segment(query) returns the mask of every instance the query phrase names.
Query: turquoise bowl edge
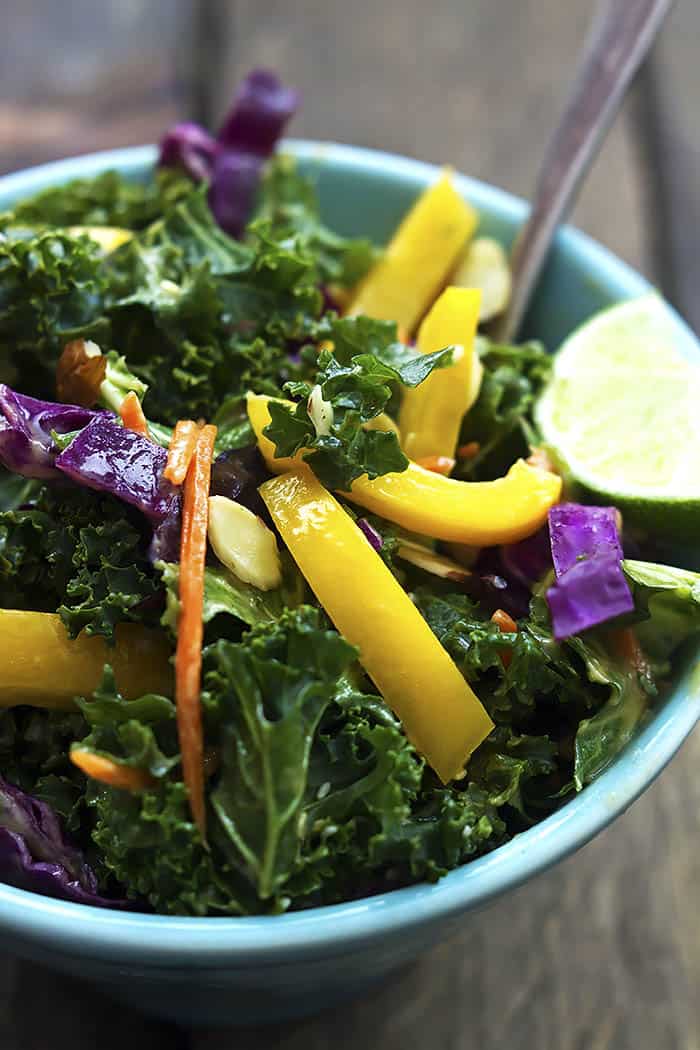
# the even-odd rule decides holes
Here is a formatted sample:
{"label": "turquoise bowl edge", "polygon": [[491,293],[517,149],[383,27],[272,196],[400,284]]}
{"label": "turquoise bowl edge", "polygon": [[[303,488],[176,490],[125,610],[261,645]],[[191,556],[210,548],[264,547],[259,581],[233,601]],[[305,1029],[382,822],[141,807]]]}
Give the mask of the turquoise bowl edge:
{"label": "turquoise bowl edge", "polygon": [[[316,970],[315,963],[347,957],[358,980],[346,980],[346,994],[388,972],[444,933],[450,920],[493,899],[570,855],[627,809],[662,770],[700,719],[700,664],[697,651],[688,655],[673,691],[613,766],[558,812],[490,854],[451,873],[435,885],[420,885],[345,904],[273,917],[199,919],[110,912],[46,898],[0,884],[0,923],[7,947],[70,971],[123,984],[112,991],[160,1014],[195,1021],[260,1020],[258,1008],[243,1013],[206,994],[206,982],[227,973],[225,1001],[243,972],[245,989],[262,989],[272,973],[284,984],[285,967],[313,967],[312,984],[292,982],[294,1001],[282,994],[266,1020],[310,1012],[345,993]],[[330,143],[291,140],[284,144],[317,183],[324,216],[339,230],[384,240],[420,189],[435,178],[438,169],[426,163],[371,150]],[[573,228],[563,228],[559,234],[525,329],[541,336],[552,349],[578,323],[600,307],[649,291],[649,282],[599,244]],[[64,160],[0,178],[0,208],[8,208],[14,200],[52,184],[114,168],[135,179],[144,177],[155,157],[154,147],[135,147]],[[481,230],[508,243],[527,211],[524,202],[496,188],[458,174],[457,186],[481,213]],[[201,1001],[170,1002],[169,977],[180,981],[187,973],[199,988]],[[675,313],[683,352],[700,362],[700,345]],[[150,996],[125,988],[128,973],[151,976]],[[377,962],[371,961],[380,943],[388,947]]]}

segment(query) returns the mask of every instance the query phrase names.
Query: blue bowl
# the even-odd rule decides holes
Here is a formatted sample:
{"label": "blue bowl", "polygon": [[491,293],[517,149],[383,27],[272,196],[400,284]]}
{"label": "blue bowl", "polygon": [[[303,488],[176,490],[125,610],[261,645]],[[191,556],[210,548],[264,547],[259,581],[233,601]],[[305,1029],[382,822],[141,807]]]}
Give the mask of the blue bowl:
{"label": "blue bowl", "polygon": [[[624,811],[664,768],[700,717],[700,665],[697,648],[680,668],[674,689],[613,766],[558,812],[490,854],[454,871],[436,885],[420,885],[357,901],[278,917],[197,919],[118,913],[57,901],[0,884],[0,927],[4,946],[15,953],[102,984],[109,993],[157,1015],[191,1023],[234,1024],[276,1021],[317,1011],[360,992],[445,937],[466,914],[570,855]],[[317,182],[324,216],[338,231],[386,239],[412,200],[438,173],[433,166],[388,154],[339,145],[297,141],[286,144]],[[571,228],[560,232],[526,328],[554,348],[574,326],[602,307],[649,290],[645,280],[596,243]],[[142,180],[154,164],[154,148],[141,147],[64,160],[0,179],[0,208],[47,186],[112,168]],[[460,176],[456,185],[481,213],[481,230],[508,243],[525,215],[524,203],[495,188]],[[689,356],[700,361],[700,346],[678,318],[680,345]]]}

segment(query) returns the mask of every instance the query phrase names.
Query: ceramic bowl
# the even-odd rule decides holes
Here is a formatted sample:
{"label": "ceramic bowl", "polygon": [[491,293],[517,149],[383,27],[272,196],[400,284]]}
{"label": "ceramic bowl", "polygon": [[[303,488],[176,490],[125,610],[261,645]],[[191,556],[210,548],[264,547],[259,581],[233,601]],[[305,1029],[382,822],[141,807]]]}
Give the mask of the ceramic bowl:
{"label": "ceramic bowl", "polygon": [[[310,1013],[359,993],[449,935],[452,926],[470,921],[468,913],[529,879],[571,854],[623,812],[651,783],[680,746],[700,716],[700,665],[697,648],[680,668],[673,689],[644,728],[609,770],[553,815],[495,851],[449,874],[436,885],[419,885],[362,900],[275,917],[197,919],[111,912],[54,900],[0,884],[0,929],[4,949],[102,984],[109,993],[157,1015],[192,1023],[231,1024],[270,1022]],[[339,232],[368,235],[382,243],[418,193],[438,175],[435,167],[409,159],[342,145],[296,141],[285,144],[317,182],[324,216]],[[525,327],[554,349],[570,330],[600,307],[648,291],[648,282],[598,244],[573,229],[561,230]],[[0,210],[18,198],[72,178],[116,168],[133,179],[145,179],[156,156],[151,146],[95,154],[46,165],[0,179]],[[508,243],[525,215],[525,204],[498,189],[459,175],[456,185],[481,213],[481,230]],[[679,319],[679,343],[686,354],[700,361],[700,346]]]}

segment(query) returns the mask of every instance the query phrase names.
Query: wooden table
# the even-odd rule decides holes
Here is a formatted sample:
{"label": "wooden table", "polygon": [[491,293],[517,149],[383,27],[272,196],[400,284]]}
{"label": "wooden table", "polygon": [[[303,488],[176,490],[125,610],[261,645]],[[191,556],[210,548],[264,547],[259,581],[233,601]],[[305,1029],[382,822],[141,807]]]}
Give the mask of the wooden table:
{"label": "wooden table", "polygon": [[[294,133],[374,146],[444,162],[522,194],[529,193],[547,132],[556,114],[593,5],[555,0],[310,0],[76,0],[5,0],[0,48],[0,170],[90,149],[152,140],[177,116],[216,122],[239,76],[254,65],[267,64],[304,90],[305,104]],[[464,932],[363,1001],[292,1026],[256,1031],[186,1031],[143,1019],[76,982],[0,955],[0,1046],[5,1050],[178,1050],[370,1048],[381,1050],[428,1048],[498,1050],[696,1050],[700,1045],[700,735],[696,737],[628,815],[573,858],[464,923]],[[700,231],[700,130],[698,126],[700,11],[697,0],[681,0],[588,181],[574,220],[655,281],[700,330],[700,254],[694,245]]]}

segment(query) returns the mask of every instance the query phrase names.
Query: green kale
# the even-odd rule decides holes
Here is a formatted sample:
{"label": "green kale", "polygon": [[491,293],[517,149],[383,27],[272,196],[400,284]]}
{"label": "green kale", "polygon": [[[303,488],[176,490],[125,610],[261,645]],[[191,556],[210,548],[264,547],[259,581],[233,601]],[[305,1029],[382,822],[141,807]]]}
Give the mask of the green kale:
{"label": "green kale", "polygon": [[[268,591],[263,591],[239,579],[222,565],[205,567],[203,621],[205,625],[220,616],[229,616],[249,627],[278,620],[286,609],[292,609],[302,604],[305,596],[305,587],[303,579],[288,553],[282,552],[282,582],[279,587]],[[179,581],[179,563],[157,562],[156,569],[161,573],[166,592],[166,608],[161,623],[176,634],[179,609],[178,587]]]}
{"label": "green kale", "polygon": [[636,625],[636,632],[646,656],[659,664],[661,673],[667,673],[669,669],[668,661],[678,647],[694,633],[700,632],[700,573],[669,566],[641,561],[627,560],[622,562],[622,567],[633,594],[636,614],[643,620]]}
{"label": "green kale", "polygon": [[65,343],[79,337],[100,339],[106,335],[109,327],[103,315],[103,300],[106,286],[97,246],[86,237],[74,237],[55,229],[22,238],[14,237],[10,228],[0,232],[0,379],[30,391],[34,396],[53,398],[55,387],[55,366]]}
{"label": "green kale", "polygon": [[241,645],[221,640],[206,651],[205,703],[216,703],[222,724],[220,777],[211,797],[232,863],[241,868],[263,902],[278,895],[297,862],[302,807],[306,791],[309,760],[316,729],[342,674],[356,658],[356,651],[335,632],[322,628],[317,612],[307,607],[297,613],[285,613],[276,624],[254,630]]}
{"label": "green kale", "polygon": [[58,612],[72,638],[84,629],[90,634],[101,634],[111,641],[116,623],[128,620],[156,624],[160,613],[160,587],[147,558],[147,540],[142,531],[142,522],[116,499],[70,486],[54,485],[42,489],[31,504],[0,513],[0,607]]}
{"label": "green kale", "polygon": [[268,165],[261,187],[257,209],[253,217],[253,230],[257,221],[268,222],[278,241],[293,238],[302,241],[306,250],[315,260],[319,279],[322,283],[350,287],[356,284],[375,261],[378,253],[369,240],[344,238],[321,223],[316,192],[310,180],[299,174],[294,157],[278,155]]}
{"label": "green kale", "polygon": [[77,179],[64,184],[47,188],[15,205],[13,215],[16,222],[30,226],[45,225],[57,227],[81,226],[112,226],[135,230],[140,230],[158,218],[169,205],[191,191],[191,180],[171,170],[159,170],[153,179],[143,183],[131,181],[116,171],[108,171],[91,178]]}
{"label": "green kale", "polygon": [[181,417],[207,415],[226,397],[239,397],[249,388],[259,392],[277,393],[281,384],[295,372],[288,352],[306,339],[321,308],[313,261],[293,241],[275,240],[261,224],[245,245],[230,238],[215,224],[201,189],[193,189],[187,197],[170,206],[158,221],[116,251],[105,263],[109,290],[105,309],[111,321],[113,342],[128,359],[130,368],[150,386],[143,405],[149,418],[170,423]]}
{"label": "green kale", "polygon": [[80,712],[52,711],[21,706],[0,711],[0,767],[5,778],[28,793],[48,803],[64,819],[68,831],[74,836],[81,835],[81,846],[89,840],[89,820],[85,807],[86,777],[69,760],[70,745],[86,733],[86,724]]}
{"label": "green kale", "polygon": [[476,455],[459,463],[458,475],[465,480],[489,480],[501,476],[518,456],[528,456],[529,446],[538,439],[531,418],[531,410],[538,395],[551,373],[551,358],[540,344],[532,342],[517,346],[500,345],[480,340],[480,356],[483,367],[483,377],[478,398],[464,418],[460,439],[461,445],[476,441],[480,447]]}
{"label": "green kale", "polygon": [[[310,450],[303,456],[326,487],[347,491],[354,480],[364,474],[372,479],[387,473],[404,471],[408,464],[395,433],[364,428],[363,424],[377,417],[386,409],[395,387],[416,387],[435,369],[451,363],[451,348],[431,354],[417,354],[397,341],[395,324],[363,317],[336,319],[329,315],[316,329],[316,339],[333,343],[333,349],[321,349],[313,381],[288,382],[286,390],[299,400],[294,409],[273,401],[269,405],[271,420],[264,433],[275,445],[278,456],[290,456],[304,448]],[[323,404],[314,408],[312,397],[319,391]],[[327,418],[323,424],[318,420],[319,406]]]}

